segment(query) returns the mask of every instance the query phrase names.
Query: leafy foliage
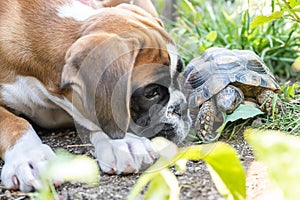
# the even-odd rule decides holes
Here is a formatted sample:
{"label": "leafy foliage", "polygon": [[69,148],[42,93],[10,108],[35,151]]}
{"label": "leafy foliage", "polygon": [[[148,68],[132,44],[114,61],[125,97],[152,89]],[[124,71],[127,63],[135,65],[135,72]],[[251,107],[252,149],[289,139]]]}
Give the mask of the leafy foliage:
{"label": "leafy foliage", "polygon": [[274,20],[282,18],[289,19],[297,23],[300,23],[300,19],[299,15],[300,11],[300,1],[294,0],[278,0],[278,4],[280,9],[280,11],[276,11],[272,12],[269,16],[260,15],[255,17],[253,21],[251,23],[250,28],[252,29],[258,26],[274,21]]}
{"label": "leafy foliage", "polygon": [[[253,20],[250,25],[250,29],[272,22],[275,20],[282,19],[287,19],[284,21],[289,21],[287,20],[293,21],[297,27],[300,22],[300,16],[299,18],[300,10],[300,1],[296,0],[278,0],[278,5],[280,9],[280,11],[274,11],[268,16],[262,15],[256,16]],[[300,71],[299,62],[300,57],[298,57],[292,65],[294,70],[299,72]]]}
{"label": "leafy foliage", "polygon": [[182,171],[185,170],[186,162],[189,160],[197,161],[201,160],[205,161],[208,166],[209,171],[219,192],[228,199],[245,199],[246,195],[245,176],[245,172],[240,162],[234,149],[228,145],[220,142],[211,144],[189,146],[185,148],[177,148],[177,146],[163,138],[156,138],[152,141],[154,146],[160,154],[160,158],[157,162],[141,175],[134,187],[131,191],[127,199],[130,200],[134,200],[149,183],[148,189],[144,195],[144,199],[179,199],[179,185],[174,174],[170,172],[169,167],[175,165],[177,169]]}
{"label": "leafy foliage", "polygon": [[[176,21],[168,26],[172,35],[179,47],[180,53],[187,64],[191,59],[200,55],[208,48],[213,46],[224,47],[231,49],[247,49],[252,50],[261,57],[274,73],[287,78],[298,75],[292,70],[291,66],[295,59],[300,55],[299,51],[300,41],[300,29],[298,24],[293,24],[287,23],[286,18],[281,18],[272,22],[271,24],[266,24],[250,28],[250,25],[255,16],[250,4],[248,4],[246,9],[241,9],[241,5],[245,4],[245,1],[236,0],[234,4],[227,4],[222,1],[217,1],[213,6],[210,1],[200,0],[178,0],[178,16]],[[266,20],[270,21],[281,16],[280,11],[260,21]]]}

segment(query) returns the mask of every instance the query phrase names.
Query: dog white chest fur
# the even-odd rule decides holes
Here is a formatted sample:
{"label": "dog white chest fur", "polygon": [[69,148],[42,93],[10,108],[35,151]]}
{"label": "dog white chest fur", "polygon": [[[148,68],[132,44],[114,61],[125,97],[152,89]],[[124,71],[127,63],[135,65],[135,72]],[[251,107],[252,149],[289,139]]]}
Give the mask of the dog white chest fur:
{"label": "dog white chest fur", "polygon": [[46,89],[42,83],[33,77],[17,76],[15,82],[10,84],[2,84],[1,95],[3,100],[7,106],[15,110],[16,113],[24,114],[36,123],[45,128],[54,128],[70,126],[74,123],[73,120],[69,114],[65,112],[62,108],[52,101],[53,97]]}

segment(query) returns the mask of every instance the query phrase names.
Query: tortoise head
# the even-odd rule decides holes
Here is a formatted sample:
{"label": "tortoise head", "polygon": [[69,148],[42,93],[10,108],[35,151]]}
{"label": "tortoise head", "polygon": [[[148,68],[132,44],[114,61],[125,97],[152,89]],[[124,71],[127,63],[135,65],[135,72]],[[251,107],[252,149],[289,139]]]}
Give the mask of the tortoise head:
{"label": "tortoise head", "polygon": [[215,97],[216,105],[218,110],[220,111],[228,114],[231,113],[243,102],[244,98],[243,92],[238,88],[234,86],[230,85],[228,85],[228,86],[219,92]]}

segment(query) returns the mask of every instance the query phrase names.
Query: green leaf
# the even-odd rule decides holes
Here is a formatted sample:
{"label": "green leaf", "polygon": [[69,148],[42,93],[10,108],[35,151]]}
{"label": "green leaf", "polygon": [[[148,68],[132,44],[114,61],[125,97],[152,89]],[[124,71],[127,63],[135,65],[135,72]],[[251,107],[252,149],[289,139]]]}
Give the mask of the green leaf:
{"label": "green leaf", "polygon": [[236,121],[240,119],[248,119],[254,117],[258,115],[263,114],[263,112],[259,109],[249,105],[241,104],[234,110],[234,112],[228,115],[225,115],[224,123],[218,128],[217,132],[220,133],[222,132],[228,122],[232,122]]}
{"label": "green leaf", "polygon": [[213,31],[209,32],[206,36],[206,40],[210,42],[214,42],[216,40],[217,36],[217,32],[216,31]]}
{"label": "green leaf", "polygon": [[300,6],[300,4],[299,0],[298,1],[296,0],[290,0],[288,1],[291,8],[296,8],[294,7]]}
{"label": "green leaf", "polygon": [[170,190],[164,179],[164,177],[162,177],[160,173],[156,175],[158,176],[153,177],[153,179],[152,179],[148,189],[144,196],[144,199],[150,200],[154,200],[159,199],[165,200],[169,199],[170,194]]}
{"label": "green leaf", "polygon": [[241,104],[236,109],[232,114],[226,116],[225,121],[225,123],[232,122],[233,122],[239,119],[246,119],[254,117],[258,115],[263,114],[263,112],[259,109],[249,105]]}
{"label": "green leaf", "polygon": [[220,142],[215,143],[200,145],[191,146],[186,148],[183,148],[179,150],[178,154],[181,159],[194,160],[201,160],[205,161],[212,176],[214,182],[219,192],[228,199],[246,199],[245,171],[240,161],[234,148],[233,148],[227,144]]}
{"label": "green leaf", "polygon": [[196,15],[198,13],[194,6],[193,5],[189,0],[183,0],[183,2],[187,5],[190,10],[190,12],[191,10],[193,14]]}
{"label": "green leaf", "polygon": [[271,181],[276,184],[280,187],[283,193],[285,199],[298,199],[300,196],[299,184],[300,176],[300,161],[299,157],[300,147],[300,138],[296,136],[289,135],[283,132],[266,130],[249,129],[245,131],[245,137],[248,143],[250,144],[254,151],[254,155],[261,161],[265,164],[268,170],[269,176]]}
{"label": "green leaf", "polygon": [[[150,183],[149,190],[146,194],[147,194],[145,198],[151,198],[156,194],[152,194],[157,188],[159,194],[161,188],[155,186],[157,181],[162,184],[161,187],[163,188],[167,188],[168,180],[160,180],[168,177],[164,174],[160,173],[165,170],[176,162],[177,158],[178,147],[173,143],[166,139],[162,137],[157,137],[152,139],[151,143],[153,148],[160,154],[160,158],[156,162],[156,163],[147,169],[139,178],[127,198],[127,200],[135,200],[144,188]],[[172,181],[176,184],[178,184],[177,180],[171,177]],[[173,190],[168,189],[168,194],[170,194]],[[160,195],[165,196],[162,191]],[[176,187],[175,190],[176,192]]]}
{"label": "green leaf", "polygon": [[93,186],[98,185],[100,176],[99,168],[97,162],[93,159],[86,156],[80,155],[74,155],[62,150],[61,151],[57,151],[56,155],[53,159],[49,161],[48,166],[46,173],[46,177],[49,177],[50,180],[55,179],[59,180],[62,179],[65,181],[76,181],[88,184],[88,185]]}
{"label": "green leaf", "polygon": [[[158,199],[165,199],[166,194],[160,189],[168,190],[170,199],[177,199],[179,195],[179,190],[178,183],[175,177],[167,168],[176,164],[182,170],[184,171],[187,160],[192,160],[197,161],[202,160],[206,162],[209,167],[209,171],[212,175],[214,181],[220,193],[229,199],[245,199],[246,194],[245,177],[245,172],[234,148],[222,142],[202,145],[196,145],[184,148],[179,148],[176,153],[172,158],[162,156],[157,162],[141,175],[137,182],[131,191],[127,199],[130,200],[135,200],[148,183],[150,183],[149,190],[146,194],[145,199],[155,199],[154,196]],[[170,147],[170,149],[174,149],[172,143],[164,138],[161,138],[153,140],[156,147],[158,143],[163,144],[164,148],[163,149]],[[158,191],[158,195],[162,195],[158,198],[154,191]],[[169,143],[169,145],[165,144]],[[163,152],[164,155],[165,150]]]}
{"label": "green leaf", "polygon": [[180,150],[184,151],[182,157],[183,158],[191,160],[201,160],[205,161],[208,166],[208,169],[219,192],[228,199],[246,199],[245,171],[240,161],[234,148],[226,144],[221,142],[217,142],[217,143],[193,146]]}
{"label": "green leaf", "polygon": [[175,169],[180,172],[185,172],[187,168],[187,164],[188,160],[186,159],[181,159],[177,161],[176,161],[175,165]]}
{"label": "green leaf", "polygon": [[284,96],[288,99],[293,99],[295,98],[296,90],[299,86],[297,83],[292,84],[294,85],[288,85],[283,87],[282,90],[284,94]]}
{"label": "green leaf", "polygon": [[166,139],[162,137],[155,137],[157,138],[153,138],[151,142],[153,148],[159,153],[160,157],[167,158],[165,159],[170,159],[174,157],[176,154],[178,150],[178,147],[173,143]]}
{"label": "green leaf", "polygon": [[148,172],[148,170],[142,174],[139,178],[127,197],[127,200],[136,200],[141,191],[145,188],[147,184],[157,176],[159,176],[159,171],[154,171]]}
{"label": "green leaf", "polygon": [[58,200],[59,197],[51,180],[75,181],[78,181],[93,186],[98,185],[100,176],[99,168],[97,162],[93,159],[86,156],[79,155],[75,155],[71,154],[64,150],[59,150],[56,152],[56,156],[49,160],[44,171],[41,172],[41,176],[42,184],[40,189],[36,192],[31,195],[31,198],[37,200]]}
{"label": "green leaf", "polygon": [[274,12],[268,16],[260,15],[254,18],[250,25],[250,29],[254,29],[256,27],[273,21],[277,19],[282,18],[283,14],[283,11],[278,11]]}
{"label": "green leaf", "polygon": [[174,200],[179,199],[179,194],[180,190],[178,182],[174,174],[167,169],[164,169],[154,177],[149,185],[149,189],[147,191],[144,196],[145,199],[150,200],[155,200],[159,199],[163,200],[174,199]]}

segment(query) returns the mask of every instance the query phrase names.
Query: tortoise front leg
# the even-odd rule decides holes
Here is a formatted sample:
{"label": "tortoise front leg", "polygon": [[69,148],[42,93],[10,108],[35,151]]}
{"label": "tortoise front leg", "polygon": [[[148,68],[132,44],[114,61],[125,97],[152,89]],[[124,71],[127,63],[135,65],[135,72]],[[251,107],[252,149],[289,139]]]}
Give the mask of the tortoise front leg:
{"label": "tortoise front leg", "polygon": [[200,108],[200,110],[196,118],[194,126],[197,137],[206,143],[211,142],[217,139],[218,139],[219,135],[214,129],[217,113],[216,107],[213,99],[210,99],[202,104]]}
{"label": "tortoise front leg", "polygon": [[[268,115],[272,115],[272,109],[273,99],[276,94],[276,93],[270,90],[263,90],[257,97],[257,102],[259,103],[260,107],[261,110],[267,112]],[[281,110],[281,106],[282,104],[280,99],[278,98],[276,102],[275,108],[275,112],[280,112]]]}

